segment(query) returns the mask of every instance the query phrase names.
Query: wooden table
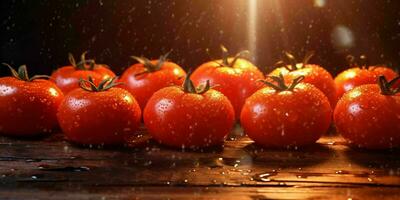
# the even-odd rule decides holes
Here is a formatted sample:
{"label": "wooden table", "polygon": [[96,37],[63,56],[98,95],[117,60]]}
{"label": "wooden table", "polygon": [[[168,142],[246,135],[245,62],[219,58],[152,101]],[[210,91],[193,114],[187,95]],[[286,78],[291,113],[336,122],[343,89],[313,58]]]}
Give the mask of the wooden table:
{"label": "wooden table", "polygon": [[[300,149],[284,150],[264,149],[255,145],[247,137],[239,136],[230,137],[223,147],[194,152],[189,150],[183,151],[164,147],[151,142],[139,148],[103,149],[89,149],[72,145],[64,141],[61,133],[39,140],[22,140],[0,137],[0,199],[168,199],[400,199],[400,151],[375,151],[355,150],[347,147],[339,136],[324,136],[316,145]],[[242,130],[236,129],[234,135],[240,135]]]}

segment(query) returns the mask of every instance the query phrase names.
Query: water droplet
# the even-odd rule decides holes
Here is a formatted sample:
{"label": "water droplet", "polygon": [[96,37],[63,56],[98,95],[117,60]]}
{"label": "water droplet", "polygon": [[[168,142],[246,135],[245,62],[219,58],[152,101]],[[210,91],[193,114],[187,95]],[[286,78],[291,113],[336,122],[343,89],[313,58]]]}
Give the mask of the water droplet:
{"label": "water droplet", "polygon": [[274,176],[278,175],[277,174],[277,172],[276,171],[272,171],[272,172],[265,173],[256,175],[254,178],[254,180],[264,182],[269,182],[271,181],[271,177]]}
{"label": "water droplet", "polygon": [[26,159],[25,162],[40,162],[43,160],[39,159]]}
{"label": "water droplet", "polygon": [[338,174],[348,174],[351,172],[344,170],[339,170],[334,173]]}

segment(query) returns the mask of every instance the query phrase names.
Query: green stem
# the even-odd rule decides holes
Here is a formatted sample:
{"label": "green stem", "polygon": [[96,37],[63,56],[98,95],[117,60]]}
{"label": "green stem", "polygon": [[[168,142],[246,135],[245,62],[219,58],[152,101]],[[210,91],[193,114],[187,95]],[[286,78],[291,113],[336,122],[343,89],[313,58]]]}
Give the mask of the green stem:
{"label": "green stem", "polygon": [[[69,61],[72,66],[79,70],[93,70],[95,68],[96,64],[94,59],[86,59],[87,50],[81,54],[81,60],[77,63],[73,55],[74,54],[69,53],[68,56]],[[89,65],[89,67],[86,66]]]}
{"label": "green stem", "polygon": [[298,69],[297,66],[297,61],[295,57],[290,53],[286,51],[284,51],[284,53],[288,62],[291,67],[291,70],[289,71],[294,71]]}
{"label": "green stem", "polygon": [[210,82],[208,79],[206,82],[206,84],[204,84],[200,85],[196,88],[194,84],[191,80],[190,77],[192,74],[192,70],[189,70],[186,76],[182,86],[184,92],[189,93],[199,94],[203,94],[209,90],[211,89]]}
{"label": "green stem", "polygon": [[229,52],[227,48],[223,45],[221,45],[222,55],[222,63],[218,63],[220,67],[234,67],[234,66],[239,59],[245,59],[249,57],[250,53],[248,50],[245,50],[237,53],[233,58],[231,62],[229,62]]}
{"label": "green stem", "polygon": [[[293,91],[296,86],[303,81],[305,77],[304,76],[300,76],[294,79],[290,85],[286,85],[285,82],[284,77],[281,73],[279,76],[269,76],[267,77],[273,80],[273,82],[266,80],[258,80],[268,86],[272,87],[274,89],[279,92],[284,91]],[[272,83],[275,82],[277,83]]]}
{"label": "green stem", "polygon": [[381,92],[381,94],[390,96],[395,95],[400,92],[400,85],[397,86],[397,88],[393,87],[399,80],[400,82],[400,76],[399,76],[395,78],[390,81],[387,80],[385,76],[381,75],[378,79],[378,84],[380,88]]}
{"label": "green stem", "polygon": [[[279,61],[275,64],[275,67],[284,67],[289,71],[294,71],[299,69],[299,67],[297,65],[297,60],[294,55],[286,51],[283,51],[284,56],[285,56],[283,60]],[[305,67],[309,62],[309,61],[314,55],[314,51],[308,51],[302,61],[302,66],[300,67]]]}
{"label": "green stem", "polygon": [[90,75],[87,80],[85,79],[80,79],[79,81],[79,85],[83,90],[91,92],[99,92],[106,91],[118,85],[122,84],[124,83],[118,82],[116,82],[118,78],[119,77],[108,78],[103,80],[96,86],[92,77]]}
{"label": "green stem", "polygon": [[16,71],[13,67],[6,63],[2,63],[3,65],[8,67],[10,69],[12,76],[20,80],[27,81],[29,82],[34,80],[37,79],[46,78],[50,78],[50,76],[44,75],[36,75],[30,78],[28,73],[26,65],[21,65],[18,69],[18,71]]}
{"label": "green stem", "polygon": [[368,68],[369,64],[369,63],[368,59],[366,55],[362,55],[360,56],[358,62],[356,59],[353,55],[347,55],[346,58],[347,62],[350,67],[357,67],[361,69],[365,69]]}
{"label": "green stem", "polygon": [[168,59],[169,54],[173,51],[171,50],[165,54],[160,56],[161,57],[157,60],[156,64],[153,64],[150,59],[147,58],[142,56],[140,57],[135,56],[131,56],[131,58],[144,65],[145,68],[144,71],[136,73],[135,76],[139,76],[143,74],[154,72],[160,70],[163,65]]}

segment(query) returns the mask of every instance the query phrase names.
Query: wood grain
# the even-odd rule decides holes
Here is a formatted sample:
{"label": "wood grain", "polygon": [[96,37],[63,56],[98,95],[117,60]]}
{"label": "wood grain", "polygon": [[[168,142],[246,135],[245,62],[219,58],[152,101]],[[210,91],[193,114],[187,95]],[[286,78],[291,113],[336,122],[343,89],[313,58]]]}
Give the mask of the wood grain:
{"label": "wood grain", "polygon": [[265,149],[257,146],[248,138],[241,135],[240,129],[235,129],[235,136],[230,137],[223,147],[194,151],[167,148],[152,141],[136,148],[84,148],[65,142],[61,134],[35,140],[20,140],[13,138],[0,137],[0,199],[152,199],[377,199],[400,199],[400,150],[384,151],[371,151],[352,149],[346,146],[342,138],[338,136],[325,136],[315,145],[299,149]]}

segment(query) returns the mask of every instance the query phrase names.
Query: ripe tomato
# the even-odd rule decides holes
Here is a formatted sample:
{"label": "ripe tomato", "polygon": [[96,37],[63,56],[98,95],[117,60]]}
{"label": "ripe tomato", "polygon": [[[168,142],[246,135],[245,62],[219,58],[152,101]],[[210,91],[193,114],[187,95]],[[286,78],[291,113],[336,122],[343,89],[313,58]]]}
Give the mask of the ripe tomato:
{"label": "ripe tomato", "polygon": [[106,65],[100,64],[96,64],[93,60],[89,60],[85,59],[85,51],[81,56],[81,61],[77,63],[76,62],[72,54],[69,54],[69,60],[71,64],[70,66],[65,66],[58,69],[51,75],[51,80],[53,80],[60,89],[66,94],[74,89],[79,88],[79,79],[85,79],[89,76],[91,76],[96,84],[98,84],[102,81],[109,78],[115,77],[115,75]]}
{"label": "ripe tomato", "polygon": [[226,48],[222,46],[223,55],[223,59],[208,62],[201,65],[194,71],[191,78],[196,85],[201,84],[205,84],[208,80],[212,86],[216,86],[215,89],[223,93],[231,102],[235,110],[236,118],[239,118],[240,112],[246,98],[262,87],[262,84],[255,81],[259,79],[264,79],[263,73],[249,61],[241,58],[248,52],[244,51],[239,53],[234,57],[228,57],[228,53]]}
{"label": "ripe tomato", "polygon": [[290,62],[289,66],[282,61],[277,63],[285,66],[283,67],[279,67],[272,71],[269,75],[276,76],[280,74],[284,75],[286,81],[291,82],[296,78],[300,76],[304,76],[305,77],[303,81],[304,83],[308,83],[313,85],[323,92],[328,98],[332,108],[335,106],[337,99],[335,88],[335,84],[332,75],[326,70],[320,66],[315,64],[308,64],[309,59],[314,55],[311,53],[307,54],[302,63],[298,63],[292,54],[285,52],[286,55]]}
{"label": "ripe tomato", "polygon": [[93,79],[89,77],[89,80],[81,80],[80,85],[81,88],[76,89],[67,94],[59,109],[57,116],[61,127],[68,140],[75,143],[86,145],[115,145],[124,143],[125,139],[135,134],[140,125],[141,111],[139,105],[131,94],[127,91],[123,89],[113,87],[117,84],[114,82],[116,78],[110,79],[106,79],[97,86],[95,86]]}
{"label": "ripe tomato", "polygon": [[334,81],[336,86],[337,95],[339,98],[343,96],[343,94],[358,86],[366,84],[375,84],[379,76],[384,75],[386,78],[391,79],[395,78],[398,74],[393,70],[384,66],[372,66],[366,67],[367,64],[360,66],[354,62],[354,57],[348,55],[349,65],[353,67],[346,70],[337,75]]}
{"label": "ripe tomato", "polygon": [[163,144],[175,147],[190,148],[206,147],[222,143],[227,135],[231,130],[234,124],[234,110],[228,98],[219,92],[210,88],[210,84],[208,81],[205,86],[196,88],[190,79],[190,72],[186,77],[183,87],[173,86],[167,87],[155,92],[146,105],[144,112],[144,122],[150,134],[158,141]]}
{"label": "ripe tomato", "polygon": [[0,133],[5,135],[14,136],[33,136],[45,133],[50,133],[58,124],[56,116],[57,110],[64,96],[60,89],[51,81],[40,79],[46,76],[37,76],[29,77],[25,65],[20,66],[17,73],[11,66],[6,64],[11,70],[13,77],[6,77],[0,78]]}
{"label": "ripe tomato", "polygon": [[339,101],[334,112],[334,121],[338,131],[352,145],[363,148],[378,149],[397,147],[400,147],[400,91],[399,87],[395,89],[391,86],[400,79],[400,76],[388,83],[384,76],[380,76],[379,80],[379,84],[368,84],[356,87],[345,94],[343,96]]}
{"label": "ripe tomato", "polygon": [[179,66],[175,63],[166,61],[168,54],[161,56],[159,60],[154,60],[150,61],[149,59],[142,57],[141,58],[133,56],[139,63],[133,65],[124,72],[119,81],[125,83],[118,87],[120,87],[127,90],[133,95],[143,110],[148,100],[152,95],[155,92],[162,88],[173,85],[182,85],[184,78],[186,74],[184,70]]}
{"label": "ripe tomato", "polygon": [[242,110],[240,120],[245,133],[258,144],[268,147],[280,147],[301,146],[311,144],[318,140],[328,129],[330,125],[332,112],[331,107],[327,98],[321,91],[311,84],[305,83],[300,83],[304,76],[297,77],[290,86],[286,86],[283,74],[278,77],[272,76],[271,78],[278,83],[276,85],[267,81],[263,82],[270,87],[265,87],[259,90],[247,99],[245,104]]}

